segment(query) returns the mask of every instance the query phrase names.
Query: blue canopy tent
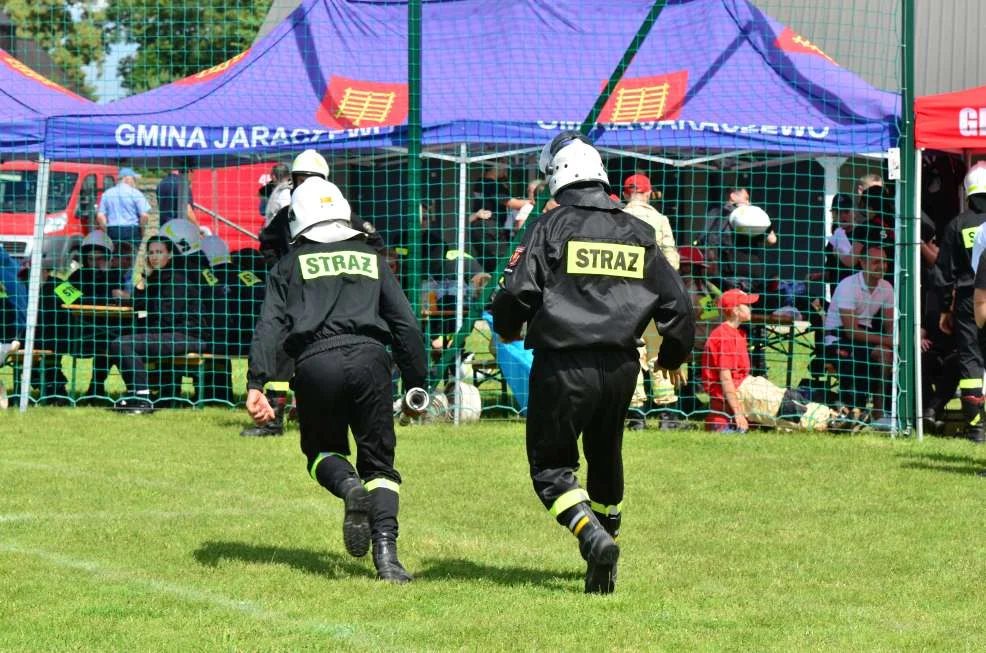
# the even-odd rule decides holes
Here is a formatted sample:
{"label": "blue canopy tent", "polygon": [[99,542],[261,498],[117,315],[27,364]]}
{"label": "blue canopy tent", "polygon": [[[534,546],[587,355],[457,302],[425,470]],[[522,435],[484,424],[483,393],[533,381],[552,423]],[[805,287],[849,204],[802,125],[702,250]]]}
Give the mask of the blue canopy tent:
{"label": "blue canopy tent", "polygon": [[[25,157],[41,154],[46,141],[46,120],[55,113],[86,112],[96,105],[43,76],[0,48],[0,153],[9,156]],[[18,325],[26,321],[29,327],[27,342],[28,352],[33,352],[33,333],[36,316],[42,249],[39,245],[32,250],[32,293],[26,297],[19,292],[20,284],[9,278],[5,280],[11,300],[16,299]],[[39,173],[35,214],[35,236],[43,235],[45,211],[44,203],[48,190],[47,166],[43,166]],[[22,388],[29,387],[30,354],[25,365]],[[10,261],[6,260],[3,266],[5,276],[10,270]],[[0,256],[7,257],[0,249]]]}
{"label": "blue canopy tent", "polygon": [[[90,110],[61,113],[48,122],[46,158],[251,157],[307,148],[330,150],[379,148],[389,155],[404,152],[408,103],[406,3],[389,0],[306,0],[272,32],[247,51],[215,67],[157,89]],[[692,165],[732,156],[739,151],[804,156],[822,156],[885,151],[896,144],[899,96],[873,88],[800,36],[766,16],[746,0],[669,0],[602,112],[592,137],[601,150],[674,165]],[[466,0],[424,2],[422,24],[422,155],[459,165],[459,240],[464,238],[466,210],[466,166],[470,163],[534,151],[562,129],[578,128],[654,3],[650,0],[587,0],[549,5],[538,0]],[[839,158],[821,159],[827,174],[826,196],[834,196]]]}
{"label": "blue canopy tent", "polygon": [[[50,158],[230,155],[304,149],[398,146],[404,144],[407,107],[406,3],[368,0],[307,0],[255,47],[213,68],[149,92],[83,111],[62,113],[50,121],[45,153]],[[745,0],[670,0],[601,115],[597,145],[618,148],[729,150],[743,149],[776,152],[845,153],[884,151],[897,141],[898,95],[876,90],[834,62],[811,43],[767,17]],[[423,8],[423,145],[430,146],[459,143],[540,145],[559,130],[579,125],[652,5],[651,0],[594,0],[546,5],[538,0],[426,2]]]}
{"label": "blue canopy tent", "polygon": [[5,51],[0,48],[0,152],[27,155],[40,152],[45,142],[45,122],[50,115],[74,112],[88,112],[96,106],[93,102],[75,94],[38,73]]}

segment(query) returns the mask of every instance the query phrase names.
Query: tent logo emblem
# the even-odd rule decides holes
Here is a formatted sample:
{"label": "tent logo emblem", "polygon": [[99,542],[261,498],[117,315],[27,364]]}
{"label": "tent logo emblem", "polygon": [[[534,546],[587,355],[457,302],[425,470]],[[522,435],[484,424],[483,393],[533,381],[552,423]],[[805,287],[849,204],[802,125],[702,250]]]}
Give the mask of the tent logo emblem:
{"label": "tent logo emblem", "polygon": [[959,110],[959,133],[963,136],[969,137],[986,136],[986,107],[982,107],[977,109],[967,107]]}
{"label": "tent logo emblem", "polygon": [[814,44],[809,40],[786,26],[775,42],[775,46],[785,52],[803,54],[809,54],[821,57],[833,64],[838,65],[836,61],[824,52],[821,48]]}
{"label": "tent logo emblem", "polygon": [[249,54],[250,49],[248,49],[221,63],[174,82],[177,85],[191,85],[207,81],[224,73],[239,62]]}
{"label": "tent logo emblem", "polygon": [[688,70],[681,70],[663,75],[637,78],[625,78],[620,81],[601,112],[598,123],[637,123],[664,120],[674,120],[679,117],[687,89]]}
{"label": "tent logo emblem", "polygon": [[406,121],[408,107],[408,94],[407,83],[389,83],[353,80],[333,75],[316,114],[319,123],[337,129],[365,128],[400,125]]}
{"label": "tent logo emblem", "polygon": [[0,60],[10,68],[16,72],[24,76],[40,83],[47,87],[73,97],[81,99],[81,97],[35,71],[25,64],[2,49],[0,49]]}

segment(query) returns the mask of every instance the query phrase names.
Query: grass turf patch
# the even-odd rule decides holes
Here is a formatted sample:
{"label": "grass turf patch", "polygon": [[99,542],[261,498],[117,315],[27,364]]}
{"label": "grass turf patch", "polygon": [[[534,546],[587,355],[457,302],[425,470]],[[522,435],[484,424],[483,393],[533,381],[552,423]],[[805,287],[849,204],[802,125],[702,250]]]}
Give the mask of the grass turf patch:
{"label": "grass turf patch", "polygon": [[294,429],[282,438],[239,438],[246,414],[224,410],[166,411],[135,418],[100,410],[40,408],[0,416],[0,650],[724,650],[957,650],[982,638],[983,562],[980,550],[984,480],[974,474],[985,466],[986,452],[964,441],[767,433],[723,436],[700,431],[627,433],[624,447],[627,484],[619,584],[612,597],[588,597],[580,593],[584,568],[573,537],[552,521],[530,490],[520,422],[399,428],[398,469],[403,473],[400,556],[417,580],[407,588],[376,582],[370,560],[347,557],[341,539],[342,504],[308,478]]}

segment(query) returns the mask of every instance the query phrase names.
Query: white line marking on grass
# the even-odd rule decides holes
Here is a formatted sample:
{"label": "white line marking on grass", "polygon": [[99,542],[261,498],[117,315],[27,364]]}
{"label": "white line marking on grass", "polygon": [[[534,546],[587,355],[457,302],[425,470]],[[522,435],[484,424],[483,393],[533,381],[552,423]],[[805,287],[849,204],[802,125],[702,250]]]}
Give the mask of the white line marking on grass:
{"label": "white line marking on grass", "polygon": [[56,553],[37,549],[25,548],[9,542],[0,542],[0,551],[34,557],[45,561],[60,567],[84,571],[99,579],[141,587],[154,593],[171,595],[189,601],[208,604],[221,608],[244,614],[259,620],[283,623],[330,635],[339,639],[352,640],[356,634],[356,629],[350,624],[331,624],[310,620],[300,620],[268,609],[249,601],[236,599],[212,592],[201,590],[151,578],[145,578],[131,572],[112,568],[97,562],[73,558]]}
{"label": "white line marking on grass", "polygon": [[42,521],[54,520],[61,521],[93,521],[119,519],[131,520],[136,518],[145,519],[176,519],[197,517],[250,516],[261,514],[280,514],[284,511],[277,509],[270,509],[262,510],[253,509],[249,510],[214,510],[192,511],[137,511],[124,513],[104,511],[69,513],[20,513],[0,514],[0,523],[9,522]]}

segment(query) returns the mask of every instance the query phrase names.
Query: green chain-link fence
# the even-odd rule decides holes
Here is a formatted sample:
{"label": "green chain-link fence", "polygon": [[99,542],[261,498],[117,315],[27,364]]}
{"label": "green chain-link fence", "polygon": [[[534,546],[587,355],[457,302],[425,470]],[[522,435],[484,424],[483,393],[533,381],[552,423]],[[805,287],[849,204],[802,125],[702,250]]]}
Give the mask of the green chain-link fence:
{"label": "green chain-link fence", "polygon": [[[645,332],[634,414],[670,424],[703,420],[711,398],[702,378],[703,346],[724,317],[717,298],[730,287],[759,294],[747,332],[752,374],[771,382],[752,391],[755,410],[797,423],[806,403],[819,403],[845,416],[843,426],[888,422],[893,413],[913,422],[913,245],[917,240],[908,178],[915,166],[906,146],[902,169],[889,153],[909,127],[900,110],[906,74],[897,48],[866,51],[867,33],[890,29],[903,44],[907,3],[824,16],[807,0],[654,2],[397,3],[314,0],[297,5],[110,2],[47,15],[69,35],[96,29],[112,54],[84,83],[66,56],[56,60],[76,74],[65,76],[6,61],[9,95],[28,108],[24,122],[1,118],[0,240],[5,250],[3,343],[20,340],[22,350],[6,355],[0,378],[13,399],[46,404],[112,404],[146,385],[156,406],[238,405],[244,400],[246,358],[269,264],[257,249],[267,204],[287,201],[292,160],[306,147],[317,151],[405,289],[427,337],[433,384],[446,398],[443,420],[524,415],[530,352],[494,336],[484,309],[514,248],[550,200],[536,162],[541,146],[565,128],[584,130],[604,155],[613,193],[637,219],[657,220],[672,240],[664,243],[692,296],[699,334],[685,387],[671,389],[651,369],[661,340],[652,324]],[[867,80],[829,55],[832,47],[867,65]],[[6,4],[18,34],[32,24],[13,1]],[[52,91],[79,104],[52,107],[42,94]],[[772,12],[803,21],[794,27],[774,20]],[[746,226],[764,214],[770,227]],[[87,103],[125,94],[117,103]]]}

